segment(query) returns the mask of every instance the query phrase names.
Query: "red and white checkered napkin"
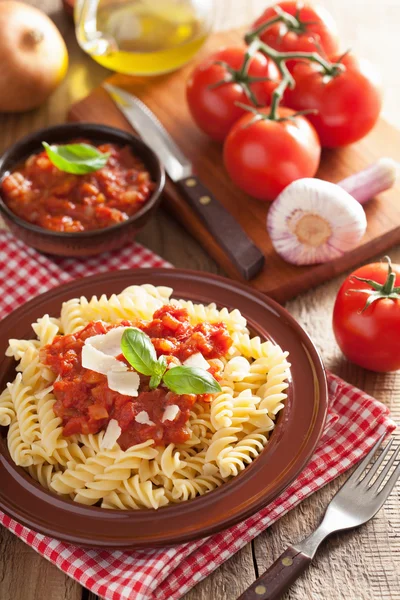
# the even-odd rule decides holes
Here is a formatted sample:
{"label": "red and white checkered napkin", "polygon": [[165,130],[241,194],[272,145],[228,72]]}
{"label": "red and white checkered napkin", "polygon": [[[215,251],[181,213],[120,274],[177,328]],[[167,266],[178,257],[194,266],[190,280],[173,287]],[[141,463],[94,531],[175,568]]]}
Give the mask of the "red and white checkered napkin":
{"label": "red and white checkered napkin", "polygon": [[[153,549],[129,552],[90,550],[63,543],[32,531],[0,512],[0,522],[38,552],[84,586],[108,600],[171,600],[179,598],[199,581],[205,577],[252,539],[309,495],[351,467],[367,452],[383,433],[394,431],[395,425],[388,416],[388,410],[384,405],[333,375],[329,375],[330,408],[326,429],[310,462],[294,483],[271,504],[243,522],[208,538],[165,549]],[[4,315],[31,297],[72,278],[118,268],[172,266],[138,244],[116,252],[85,260],[63,259],[50,259],[27,247],[7,233],[0,231],[0,309]]]}

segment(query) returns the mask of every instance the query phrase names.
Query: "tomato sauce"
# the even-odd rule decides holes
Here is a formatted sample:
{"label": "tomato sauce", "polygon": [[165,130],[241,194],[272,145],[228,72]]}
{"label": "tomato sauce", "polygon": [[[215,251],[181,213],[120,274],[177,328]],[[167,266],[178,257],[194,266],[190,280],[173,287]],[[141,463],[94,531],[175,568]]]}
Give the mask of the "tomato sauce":
{"label": "tomato sauce", "polygon": [[[187,426],[190,410],[196,401],[211,402],[212,395],[176,394],[161,386],[153,390],[149,389],[149,378],[141,375],[138,397],[125,396],[108,388],[106,376],[82,367],[81,362],[82,348],[86,339],[92,336],[106,333],[111,329],[120,325],[138,327],[151,337],[158,356],[165,354],[168,363],[178,358],[181,362],[193,354],[201,352],[205,358],[218,358],[226,354],[232,342],[224,323],[202,323],[195,326],[190,325],[187,309],[166,305],[154,313],[152,322],[141,321],[133,322],[124,320],[112,325],[99,321],[92,322],[76,333],[63,336],[56,336],[53,342],[41,350],[41,360],[59,376],[54,384],[54,393],[56,400],[54,407],[55,414],[62,419],[64,436],[69,436],[78,433],[96,433],[107,428],[108,422],[115,418],[123,431],[118,441],[123,450],[152,438],[156,445],[180,444],[190,438],[190,432]],[[176,404],[180,410],[174,421],[161,422],[166,406]],[[151,425],[138,423],[135,418],[142,410],[148,414]],[[217,378],[216,369],[211,368],[210,372]],[[127,362],[121,354],[117,359]]]}
{"label": "tomato sauce", "polygon": [[[114,144],[95,145],[102,152],[110,154],[107,164],[97,171],[83,175],[76,175],[64,172],[52,164],[45,151],[30,156],[23,165],[4,178],[0,185],[0,192],[4,201],[11,210],[22,219],[45,229],[61,232],[80,232],[101,229],[126,220],[139,211],[149,198],[154,188],[150,175],[140,160],[132,154],[129,147],[120,147]],[[85,139],[75,143],[92,143]]]}

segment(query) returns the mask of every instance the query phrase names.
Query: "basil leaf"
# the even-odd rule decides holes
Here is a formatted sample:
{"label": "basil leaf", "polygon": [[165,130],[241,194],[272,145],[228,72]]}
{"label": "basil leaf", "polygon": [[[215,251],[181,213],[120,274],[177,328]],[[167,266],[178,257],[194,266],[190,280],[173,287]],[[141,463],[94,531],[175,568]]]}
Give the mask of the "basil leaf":
{"label": "basil leaf", "polygon": [[191,367],[182,365],[170,369],[164,374],[163,381],[168,388],[173,392],[177,394],[193,394],[216,393],[222,390],[221,389],[220,385],[208,371],[195,367]]}
{"label": "basil leaf", "polygon": [[95,147],[84,143],[80,144],[58,145],[50,145],[46,142],[42,142],[47,154],[52,164],[62,171],[69,173],[81,175],[93,172],[103,168],[106,164],[110,155],[109,153],[102,153]]}
{"label": "basil leaf", "polygon": [[151,377],[155,371],[155,366],[157,363],[157,354],[149,336],[139,329],[135,328],[129,328],[124,331],[121,341],[121,347],[122,353],[134,369],[140,373]]}
{"label": "basil leaf", "polygon": [[167,367],[167,359],[163,354],[154,365],[154,369],[149,384],[150,390],[158,387],[165,372]]}

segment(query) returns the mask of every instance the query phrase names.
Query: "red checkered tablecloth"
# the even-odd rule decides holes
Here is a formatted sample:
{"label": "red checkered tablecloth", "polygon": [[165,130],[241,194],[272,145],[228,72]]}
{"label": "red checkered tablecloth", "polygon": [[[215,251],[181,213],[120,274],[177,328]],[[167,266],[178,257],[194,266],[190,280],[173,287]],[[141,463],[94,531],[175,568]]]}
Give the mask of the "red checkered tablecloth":
{"label": "red checkered tablecloth", "polygon": [[[325,431],[311,460],[299,477],[274,502],[243,522],[210,537],[170,548],[127,551],[90,550],[64,543],[37,533],[21,525],[0,511],[0,523],[82,585],[108,600],[172,600],[180,598],[193,586],[274,522],[308,496],[354,465],[365,455],[383,433],[395,430],[395,424],[390,420],[387,408],[376,400],[330,373],[328,377],[330,400],[329,412]],[[115,269],[142,267],[172,267],[138,243],[117,251],[87,259],[58,259],[45,257],[18,241],[7,232],[0,232],[0,318],[28,299],[57,285],[75,278]]]}

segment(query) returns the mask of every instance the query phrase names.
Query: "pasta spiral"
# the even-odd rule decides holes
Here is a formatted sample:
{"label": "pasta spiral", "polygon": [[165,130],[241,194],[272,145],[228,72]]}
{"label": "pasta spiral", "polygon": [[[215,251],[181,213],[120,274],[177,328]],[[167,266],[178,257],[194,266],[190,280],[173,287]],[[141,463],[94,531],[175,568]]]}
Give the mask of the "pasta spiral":
{"label": "pasta spiral", "polygon": [[40,427],[39,423],[36,403],[30,386],[25,386],[21,375],[19,372],[15,380],[12,384],[8,384],[8,390],[9,390],[18,421],[21,438],[26,444],[30,444],[40,437]]}
{"label": "pasta spiral", "polygon": [[50,489],[51,482],[56,468],[52,465],[48,464],[41,463],[43,464],[33,465],[26,468],[30,476],[35,480],[40,483],[41,486],[47,489]]}
{"label": "pasta spiral", "polygon": [[221,392],[219,392],[212,403],[210,412],[212,425],[216,431],[225,428],[230,427],[232,423],[233,411],[233,390],[226,382],[221,382]]}
{"label": "pasta spiral", "polygon": [[13,402],[10,391],[7,386],[0,395],[0,426],[9,426],[11,422],[15,417],[15,411]]}
{"label": "pasta spiral", "polygon": [[263,449],[267,442],[267,437],[263,434],[255,432],[246,436],[240,440],[232,447],[227,447],[223,449],[217,458],[217,463],[221,476],[224,478],[235,476],[254,460]]}
{"label": "pasta spiral", "polygon": [[62,473],[56,474],[51,483],[51,489],[63,495],[76,494],[83,488],[94,481],[96,475],[102,475],[106,467],[112,465],[115,457],[111,452],[101,452],[96,455],[89,458],[85,462],[78,464],[73,463],[71,464],[67,463],[67,469]]}
{"label": "pasta spiral", "polygon": [[21,358],[16,370],[21,373],[23,381],[35,392],[40,390],[43,388],[48,386],[55,378],[54,374],[40,363],[39,352],[36,348],[29,347]]}
{"label": "pasta spiral", "polygon": [[138,473],[129,479],[123,482],[123,486],[121,489],[122,493],[126,493],[140,506],[147,508],[152,508],[157,509],[168,504],[168,500],[166,497],[164,488],[155,488],[151,481],[140,482]]}
{"label": "pasta spiral", "polygon": [[9,339],[9,345],[5,353],[7,357],[12,357],[16,360],[21,360],[21,359],[29,348],[34,351],[40,347],[40,342],[37,340],[27,340]]}
{"label": "pasta spiral", "polygon": [[37,320],[37,322],[32,325],[33,330],[37,336],[41,347],[51,343],[60,330],[61,325],[61,321],[58,319],[52,318],[47,314],[41,318]]}
{"label": "pasta spiral", "polygon": [[50,392],[37,400],[37,411],[40,430],[40,444],[49,457],[53,455],[55,451],[67,447],[67,441],[62,436],[62,420],[55,415],[53,408],[56,400],[53,394]]}
{"label": "pasta spiral", "polygon": [[193,324],[197,324],[206,321],[211,323],[222,322],[226,325],[230,333],[236,332],[247,333],[247,324],[246,320],[237,309],[230,312],[225,308],[218,310],[217,306],[213,303],[207,306],[200,304],[195,304],[191,301],[179,300],[173,300],[173,303],[187,310],[189,314],[190,319]]}
{"label": "pasta spiral", "polygon": [[75,298],[63,303],[61,311],[60,321],[62,330],[64,334],[69,334],[74,333],[80,329],[85,325],[81,303],[79,299]]}
{"label": "pasta spiral", "polygon": [[52,458],[59,464],[59,466],[65,469],[75,467],[80,464],[84,464],[87,460],[96,454],[93,449],[86,446],[82,446],[75,442],[68,441],[66,446],[54,450]]}
{"label": "pasta spiral", "polygon": [[8,448],[12,459],[17,466],[28,467],[33,464],[33,457],[30,445],[23,441],[20,430],[19,420],[16,416],[11,422],[8,430],[7,439]]}
{"label": "pasta spiral", "polygon": [[173,489],[172,496],[174,500],[184,501],[195,498],[198,495],[202,495],[213,490],[218,487],[223,483],[222,479],[216,476],[209,475],[205,475],[189,479],[175,479],[173,483]]}
{"label": "pasta spiral", "polygon": [[176,451],[174,444],[170,443],[165,449],[161,449],[158,456],[158,461],[160,465],[160,469],[168,478],[172,478],[175,472],[185,467],[185,462],[180,460],[180,455],[179,451]]}

